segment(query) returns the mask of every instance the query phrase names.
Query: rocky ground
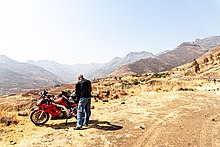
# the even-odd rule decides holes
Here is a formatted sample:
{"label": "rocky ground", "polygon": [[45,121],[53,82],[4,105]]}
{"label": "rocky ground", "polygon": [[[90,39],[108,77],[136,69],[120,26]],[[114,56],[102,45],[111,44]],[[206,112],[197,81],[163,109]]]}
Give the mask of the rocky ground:
{"label": "rocky ground", "polygon": [[0,135],[0,146],[37,146],[51,146],[55,147],[70,146],[81,146],[120,147],[129,146],[140,147],[144,146],[148,147],[163,146],[194,146],[203,147],[211,146],[216,147],[220,146],[220,95],[215,91],[210,90],[217,87],[220,85],[215,85],[204,85],[203,88],[197,87],[198,91],[182,91],[160,92],[142,92],[137,96],[130,97],[130,96],[115,100],[106,103],[93,101],[94,108],[92,111],[91,121],[88,128],[81,130],[74,130],[76,119],[70,119],[66,127],[65,120],[50,120],[43,126],[36,126],[30,122],[29,118],[20,116],[17,119],[21,121],[17,125],[13,124],[7,127],[1,124]]}

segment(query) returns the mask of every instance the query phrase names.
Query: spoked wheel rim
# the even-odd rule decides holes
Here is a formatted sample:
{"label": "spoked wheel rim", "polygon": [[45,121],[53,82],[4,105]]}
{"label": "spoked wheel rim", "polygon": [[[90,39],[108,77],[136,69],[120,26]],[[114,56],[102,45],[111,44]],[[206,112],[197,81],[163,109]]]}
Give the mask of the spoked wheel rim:
{"label": "spoked wheel rim", "polygon": [[38,110],[34,110],[31,114],[30,118],[31,116],[31,120],[34,124],[38,125],[42,125],[44,124],[48,121],[49,117],[49,114],[44,112],[39,112]]}

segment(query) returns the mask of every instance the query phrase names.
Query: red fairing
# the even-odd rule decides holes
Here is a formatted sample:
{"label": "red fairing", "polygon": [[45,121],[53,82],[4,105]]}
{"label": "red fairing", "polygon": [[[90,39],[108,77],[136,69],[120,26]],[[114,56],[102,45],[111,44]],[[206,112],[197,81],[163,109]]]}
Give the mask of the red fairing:
{"label": "red fairing", "polygon": [[44,112],[48,113],[52,116],[51,117],[52,120],[57,119],[59,118],[59,114],[63,113],[58,109],[58,107],[52,104],[44,104],[39,107],[39,111],[40,113],[43,109],[44,111]]}
{"label": "red fairing", "polygon": [[68,105],[68,99],[63,96],[60,97],[52,99],[52,103],[53,102],[57,104],[63,105],[67,107]]}

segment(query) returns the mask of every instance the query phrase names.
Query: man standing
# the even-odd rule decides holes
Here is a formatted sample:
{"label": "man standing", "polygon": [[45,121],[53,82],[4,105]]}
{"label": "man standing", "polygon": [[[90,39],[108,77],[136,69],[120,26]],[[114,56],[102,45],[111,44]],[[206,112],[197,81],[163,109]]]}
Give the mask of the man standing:
{"label": "man standing", "polygon": [[83,111],[85,112],[84,125],[85,126],[87,127],[89,122],[89,118],[91,114],[91,109],[90,111],[91,103],[91,90],[92,92],[91,82],[88,80],[84,78],[82,74],[78,74],[77,77],[78,83],[77,81],[75,92],[79,100],[77,114],[77,124],[75,130],[79,130],[81,129],[83,124],[82,123],[82,115]]}

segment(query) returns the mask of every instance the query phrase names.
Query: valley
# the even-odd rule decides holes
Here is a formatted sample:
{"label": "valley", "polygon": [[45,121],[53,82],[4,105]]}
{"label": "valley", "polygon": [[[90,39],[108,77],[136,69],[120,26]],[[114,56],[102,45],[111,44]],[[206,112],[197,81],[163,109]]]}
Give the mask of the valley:
{"label": "valley", "polygon": [[200,1],[186,0],[182,1],[146,0],[95,0],[91,1],[71,0],[14,0],[10,1],[0,0],[0,134],[0,147],[220,147],[220,31],[219,26],[220,22],[220,0]]}
{"label": "valley", "polygon": [[[20,147],[37,146],[59,147],[66,146],[73,146],[122,147],[126,146],[137,147],[172,146],[192,146],[205,147],[209,146],[216,147],[220,146],[220,139],[219,135],[220,129],[220,76],[219,72],[220,58],[220,45],[216,47],[189,63],[184,64],[166,71],[154,73],[150,72],[142,74],[135,74],[119,76],[110,76],[103,78],[99,78],[92,80],[93,97],[92,100],[92,113],[91,120],[88,127],[81,130],[74,130],[76,123],[75,118],[68,120],[67,124],[62,120],[50,120],[44,125],[40,126],[36,126],[31,122],[29,117],[32,107],[36,107],[35,102],[43,89],[33,89],[25,92],[6,94],[0,96],[0,146],[16,146]],[[69,95],[74,92],[75,84],[62,84],[51,87],[45,88],[50,94],[59,95],[62,90],[66,91]]]}

